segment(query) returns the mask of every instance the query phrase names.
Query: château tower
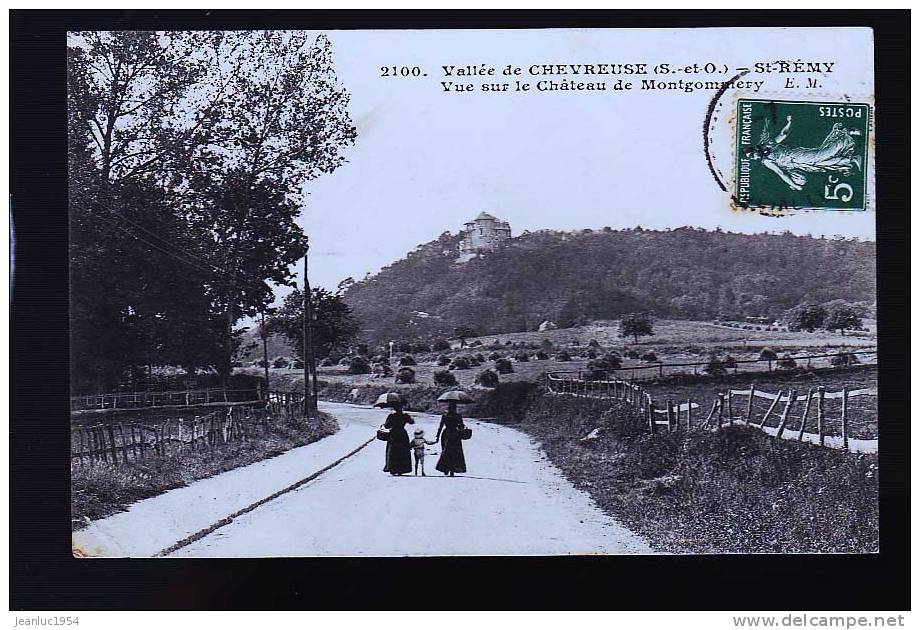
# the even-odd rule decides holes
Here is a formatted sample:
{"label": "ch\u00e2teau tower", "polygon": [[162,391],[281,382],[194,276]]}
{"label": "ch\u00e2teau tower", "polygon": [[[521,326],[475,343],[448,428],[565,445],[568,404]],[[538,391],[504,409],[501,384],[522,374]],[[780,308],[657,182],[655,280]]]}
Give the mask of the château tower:
{"label": "ch\u00e2teau tower", "polygon": [[460,253],[459,262],[465,262],[473,258],[483,251],[493,250],[511,238],[511,228],[509,223],[501,220],[485,212],[481,212],[475,219],[464,224],[464,228],[461,233],[461,240],[459,248]]}

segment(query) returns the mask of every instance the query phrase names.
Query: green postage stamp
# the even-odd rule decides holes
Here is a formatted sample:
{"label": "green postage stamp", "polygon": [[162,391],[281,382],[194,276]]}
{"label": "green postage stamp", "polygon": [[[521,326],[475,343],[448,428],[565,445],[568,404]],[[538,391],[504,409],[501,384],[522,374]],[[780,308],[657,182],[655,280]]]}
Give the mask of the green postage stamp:
{"label": "green postage stamp", "polygon": [[867,210],[867,189],[868,153],[871,109],[869,105],[854,103],[740,99],[737,104],[735,179],[735,202],[742,208],[850,210]]}

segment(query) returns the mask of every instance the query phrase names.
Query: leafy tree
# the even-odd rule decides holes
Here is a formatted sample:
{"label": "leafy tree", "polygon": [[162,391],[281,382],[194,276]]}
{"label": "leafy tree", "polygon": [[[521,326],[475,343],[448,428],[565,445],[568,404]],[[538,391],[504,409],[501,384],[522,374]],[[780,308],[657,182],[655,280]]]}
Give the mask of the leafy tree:
{"label": "leafy tree", "polygon": [[68,42],[68,147],[70,194],[74,369],[80,387],[111,388],[123,370],[154,362],[219,368],[225,383],[240,336],[233,326],[241,316],[255,314],[273,298],[268,283],[291,284],[290,263],[304,255],[307,240],[294,220],[302,207],[303,182],[335,169],[342,161],[340,148],[353,142],[355,132],[347,113],[348,94],[337,85],[328,39],[289,31],[168,32],[74,32]]}
{"label": "leafy tree", "polygon": [[827,311],[824,306],[813,304],[802,304],[787,311],[784,315],[784,320],[790,331],[803,331],[812,332],[823,327],[827,316]]}
{"label": "leafy tree", "polygon": [[619,327],[619,337],[633,337],[635,343],[638,343],[638,336],[648,336],[653,335],[653,321],[650,315],[646,313],[634,313],[623,316],[620,320]]}
{"label": "leafy tree", "polygon": [[[340,294],[330,292],[322,288],[313,288],[311,303],[313,314],[313,335],[314,353],[321,358],[337,350],[342,351],[350,345],[358,331],[358,325],[349,308]],[[280,333],[289,341],[298,357],[303,358],[303,291],[295,290],[285,297],[283,304],[269,320],[271,330]]]}
{"label": "leafy tree", "polygon": [[507,358],[503,358],[496,359],[494,363],[496,371],[500,374],[506,374],[514,372],[512,362]]}
{"label": "leafy tree", "polygon": [[759,359],[768,361],[768,370],[772,370],[772,362],[778,359],[778,356],[776,352],[770,348],[766,347],[760,351],[759,355]]}
{"label": "leafy tree", "polygon": [[860,329],[862,326],[862,320],[857,313],[855,309],[845,305],[833,305],[828,308],[826,317],[823,323],[825,329],[838,331],[842,334],[845,330]]}

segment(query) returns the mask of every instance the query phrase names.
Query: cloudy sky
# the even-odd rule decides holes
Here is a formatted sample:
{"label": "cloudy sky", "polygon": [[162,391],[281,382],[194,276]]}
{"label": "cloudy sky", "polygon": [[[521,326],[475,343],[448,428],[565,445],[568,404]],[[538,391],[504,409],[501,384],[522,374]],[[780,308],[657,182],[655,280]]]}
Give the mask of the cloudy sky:
{"label": "cloudy sky", "polygon": [[[346,149],[347,165],[307,185],[309,194],[301,222],[311,236],[311,283],[333,289],[345,276],[360,278],[404,256],[406,252],[448,230],[454,232],[483,209],[510,222],[515,236],[523,230],[644,227],[661,229],[689,225],[745,232],[770,230],[874,239],[874,213],[813,212],[778,219],[733,211],[709,173],[702,147],[702,124],[712,92],[648,92],[443,93],[441,65],[487,64],[496,66],[553,63],[715,63],[736,67],[780,59],[835,62],[834,72],[820,77],[822,94],[859,100],[873,92],[871,31],[864,29],[698,29],[675,31],[633,30],[438,31],[330,31],[339,78],[352,95],[350,111],[359,135],[354,146]],[[421,78],[381,77],[381,66],[418,66],[429,75]],[[779,74],[748,76],[766,82],[756,96],[786,95]],[[731,135],[727,114],[716,121],[716,141]],[[730,151],[717,151],[717,163],[730,170]],[[643,77],[622,77],[638,85]],[[541,77],[521,77],[533,83]]]}

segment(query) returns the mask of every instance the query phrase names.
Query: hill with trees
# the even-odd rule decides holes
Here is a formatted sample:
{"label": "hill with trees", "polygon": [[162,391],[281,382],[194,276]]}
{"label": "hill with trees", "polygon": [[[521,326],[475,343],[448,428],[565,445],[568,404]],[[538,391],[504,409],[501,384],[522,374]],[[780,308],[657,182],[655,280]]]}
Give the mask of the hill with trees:
{"label": "hill with trees", "polygon": [[371,276],[349,285],[344,296],[371,342],[452,335],[458,327],[489,334],[534,330],[547,319],[564,328],[596,319],[616,319],[625,313],[648,312],[658,317],[696,319],[760,317],[777,318],[796,305],[841,300],[872,309],[875,299],[875,243],[841,238],[826,239],[784,234],[742,234],[685,227],[665,232],[642,229],[524,233],[501,248],[462,264],[456,264],[458,236],[446,233]]}

